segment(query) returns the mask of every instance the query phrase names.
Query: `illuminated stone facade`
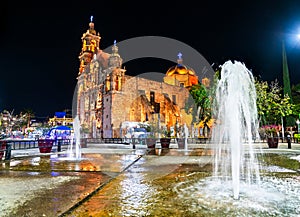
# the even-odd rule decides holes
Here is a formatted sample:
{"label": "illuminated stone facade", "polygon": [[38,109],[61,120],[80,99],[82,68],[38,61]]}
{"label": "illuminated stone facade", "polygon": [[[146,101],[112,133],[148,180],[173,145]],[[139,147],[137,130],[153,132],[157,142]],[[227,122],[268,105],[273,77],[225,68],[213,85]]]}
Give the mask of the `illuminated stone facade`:
{"label": "illuminated stone facade", "polygon": [[100,49],[100,34],[95,32],[94,25],[91,19],[88,31],[82,35],[82,50],[79,56],[80,64],[78,76],[77,91],[77,115],[79,115],[80,122],[83,128],[88,131],[89,137],[96,138],[116,138],[125,136],[121,128],[122,123],[126,121],[145,122],[158,121],[161,128],[169,129],[187,122],[187,114],[184,113],[185,102],[189,94],[188,88],[198,83],[198,79],[193,70],[183,65],[181,55],[178,56],[178,64],[174,67],[170,68],[161,82],[148,79],[137,76],[134,77],[126,75],[126,71],[122,66],[122,59],[119,54],[116,41],[112,47],[112,53],[109,54],[104,52]]}

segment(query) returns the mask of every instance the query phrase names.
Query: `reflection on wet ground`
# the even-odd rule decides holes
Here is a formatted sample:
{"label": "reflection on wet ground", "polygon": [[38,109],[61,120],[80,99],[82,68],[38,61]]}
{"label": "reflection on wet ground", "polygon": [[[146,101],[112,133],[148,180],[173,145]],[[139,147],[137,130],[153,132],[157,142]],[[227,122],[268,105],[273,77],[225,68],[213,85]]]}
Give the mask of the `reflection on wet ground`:
{"label": "reflection on wet ground", "polygon": [[135,155],[103,154],[95,153],[97,154],[84,154],[82,158],[78,160],[74,159],[70,159],[65,156],[67,155],[56,155],[38,156],[31,158],[30,157],[17,159],[13,159],[9,162],[2,164],[2,169],[7,169],[21,171],[19,170],[25,171],[29,170],[34,171],[99,171],[120,172],[123,170],[139,157]]}
{"label": "reflection on wet ground", "polygon": [[[187,152],[172,150],[154,150],[150,152],[153,155],[146,155],[125,171],[118,176],[92,197],[80,206],[65,214],[65,216],[182,216],[186,217],[203,216],[296,216],[300,215],[300,202],[299,198],[300,188],[299,177],[295,174],[286,173],[282,177],[282,170],[278,170],[277,173],[282,178],[269,178],[274,175],[274,171],[271,173],[266,172],[267,168],[272,167],[265,161],[272,162],[271,157],[278,160],[278,154],[270,156],[269,154],[263,155],[262,153],[261,162],[265,165],[264,172],[264,176],[261,189],[254,192],[255,198],[250,197],[253,189],[245,192],[239,203],[230,196],[231,193],[230,186],[223,186],[227,191],[222,192],[222,185],[217,185],[211,181],[212,161],[212,152],[209,150],[197,149]],[[274,191],[274,187],[282,188],[282,191],[288,192],[288,195],[283,195],[289,204],[284,204],[280,198],[274,201],[274,197],[279,195],[283,196],[282,192],[278,191]],[[296,169],[300,169],[300,162],[293,161],[290,166]],[[283,154],[282,161],[285,162],[293,155],[297,155],[297,153],[287,155]],[[222,195],[221,199],[213,196],[218,194]],[[262,189],[266,196],[259,195]],[[269,207],[264,210],[264,206]],[[282,187],[288,184],[286,188]],[[280,162],[276,162],[282,166]]]}
{"label": "reflection on wet ground", "polygon": [[[187,165],[183,164],[175,167],[171,165],[161,165],[151,166],[147,165],[148,156],[146,156],[144,160],[140,160],[132,167],[120,175],[106,186],[80,207],[67,214],[66,216],[187,216],[185,214],[188,209],[188,204],[181,203],[177,200],[177,196],[173,186],[177,183],[191,179],[197,180],[207,176],[211,173],[207,172],[199,172],[199,165]],[[209,168],[204,168],[204,170],[209,170]]]}
{"label": "reflection on wet ground", "polygon": [[[182,196],[193,192],[194,187],[199,181],[211,176],[213,156],[211,149],[200,148],[188,150],[172,149],[133,150],[129,149],[101,149],[82,149],[83,154],[80,160],[68,159],[65,153],[54,153],[47,155],[15,158],[10,161],[3,161],[0,165],[0,195],[1,193],[0,204],[1,209],[0,216],[134,216],[214,216],[209,212],[205,211],[207,207],[203,204],[197,204],[200,198],[186,198]],[[273,162],[271,158],[278,160],[278,155],[266,155],[261,161],[266,163],[264,170],[271,167],[267,163]],[[292,176],[297,176],[297,168],[293,163],[292,170],[296,171]],[[209,210],[216,205],[208,205]],[[278,164],[277,167],[285,167],[285,165]],[[289,156],[297,156],[291,152]],[[286,157],[281,161],[286,163]],[[200,200],[205,201],[205,197]]]}
{"label": "reflection on wet ground", "polygon": [[105,153],[106,154],[93,153],[83,154],[83,156],[80,160],[72,159],[68,159],[65,154],[55,154],[16,158],[9,161],[3,161],[0,165],[0,184],[2,187],[0,190],[1,197],[0,202],[1,211],[0,216],[57,216],[68,210],[73,206],[85,199],[90,193],[98,190],[103,185],[119,174],[134,162],[139,159],[141,155],[129,154],[121,154]]}
{"label": "reflection on wet ground", "polygon": [[107,182],[111,177],[105,174],[92,172],[86,173],[71,172],[67,173],[63,172],[38,172],[16,171],[6,172],[1,172],[1,177],[0,182],[2,187],[1,191],[1,198],[0,202],[2,210],[0,216],[57,216],[86,197],[86,194],[95,190],[100,185]]}

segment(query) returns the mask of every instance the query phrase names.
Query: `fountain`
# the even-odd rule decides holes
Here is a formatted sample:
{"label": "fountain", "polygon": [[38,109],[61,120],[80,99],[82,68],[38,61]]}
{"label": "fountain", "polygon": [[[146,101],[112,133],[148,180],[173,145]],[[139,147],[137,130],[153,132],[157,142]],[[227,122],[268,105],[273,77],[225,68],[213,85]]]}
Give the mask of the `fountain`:
{"label": "fountain", "polygon": [[[256,93],[253,75],[246,67],[243,63],[227,61],[222,65],[220,77],[215,87],[215,95],[213,105],[213,117],[216,121],[212,135],[211,143],[206,146],[207,154],[211,154],[210,161],[205,162],[205,158],[199,159],[200,173],[191,173],[186,176],[186,180],[178,183],[174,188],[178,196],[175,200],[179,203],[189,204],[189,212],[184,215],[198,216],[233,216],[299,216],[300,212],[299,188],[300,186],[298,173],[299,171],[299,162],[290,160],[292,155],[294,159],[298,159],[299,154],[299,150],[293,150],[293,153],[289,151],[262,149],[260,142],[254,144],[254,140],[259,141],[256,101]],[[205,174],[206,169],[212,172],[209,174]],[[297,167],[291,167],[292,163],[298,165]],[[208,165],[212,165],[211,169]]]}
{"label": "fountain", "polygon": [[[71,140],[70,144],[68,148],[67,153],[68,158],[75,159],[79,159],[81,158],[81,154],[80,137],[80,122],[78,116],[76,116],[73,121],[73,125],[74,135],[72,139]],[[75,148],[74,146],[75,144]]]}
{"label": "fountain", "polygon": [[188,149],[188,145],[187,140],[189,135],[188,128],[185,122],[184,127],[184,149],[187,150]]}
{"label": "fountain", "polygon": [[217,122],[213,132],[212,139],[214,146],[215,155],[214,166],[214,176],[227,181],[231,179],[234,199],[239,199],[240,183],[242,181],[249,184],[260,183],[259,165],[253,151],[252,143],[255,138],[259,138],[256,103],[256,92],[252,73],[240,62],[235,61],[234,63],[228,61],[223,64],[221,72],[221,77],[216,87],[216,94],[213,111]]}

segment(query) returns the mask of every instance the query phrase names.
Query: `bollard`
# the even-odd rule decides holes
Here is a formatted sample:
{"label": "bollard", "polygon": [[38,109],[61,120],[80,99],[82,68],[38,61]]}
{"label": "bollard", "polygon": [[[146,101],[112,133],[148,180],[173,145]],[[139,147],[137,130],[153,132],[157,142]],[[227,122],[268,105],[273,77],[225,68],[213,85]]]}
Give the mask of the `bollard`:
{"label": "bollard", "polygon": [[133,149],[137,148],[135,146],[135,138],[132,138],[132,141]]}
{"label": "bollard", "polygon": [[61,141],[62,143],[61,139],[58,139],[57,142],[58,142],[57,145],[57,152],[61,152]]}
{"label": "bollard", "polygon": [[291,149],[291,139],[290,135],[287,135],[288,149]]}
{"label": "bollard", "polygon": [[5,156],[5,160],[10,160],[11,158],[11,143],[7,142],[6,143],[6,149]]}

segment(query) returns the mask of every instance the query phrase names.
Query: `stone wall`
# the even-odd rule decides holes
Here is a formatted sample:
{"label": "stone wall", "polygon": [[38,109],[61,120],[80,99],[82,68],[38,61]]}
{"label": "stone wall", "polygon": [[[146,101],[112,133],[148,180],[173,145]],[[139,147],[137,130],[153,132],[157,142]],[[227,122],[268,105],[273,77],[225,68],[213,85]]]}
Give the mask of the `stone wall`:
{"label": "stone wall", "polygon": [[[154,101],[160,104],[160,110],[161,124],[166,126],[170,124],[174,125],[177,120],[175,114],[180,115],[180,111],[184,106],[185,101],[189,94],[187,89],[183,87],[175,86],[160,82],[150,80],[138,77],[128,77],[121,91],[116,92],[112,92],[112,102],[111,113],[114,136],[117,137],[120,135],[120,126],[122,122],[127,121],[131,121],[142,122],[152,119],[153,108],[151,108],[150,99],[150,95],[152,91],[154,94]],[[172,108],[171,104],[173,100],[176,100],[175,106],[177,109]],[[142,96],[146,96],[146,100],[142,97]],[[168,96],[169,100],[165,97]]]}

